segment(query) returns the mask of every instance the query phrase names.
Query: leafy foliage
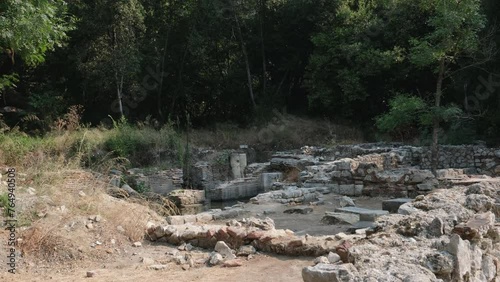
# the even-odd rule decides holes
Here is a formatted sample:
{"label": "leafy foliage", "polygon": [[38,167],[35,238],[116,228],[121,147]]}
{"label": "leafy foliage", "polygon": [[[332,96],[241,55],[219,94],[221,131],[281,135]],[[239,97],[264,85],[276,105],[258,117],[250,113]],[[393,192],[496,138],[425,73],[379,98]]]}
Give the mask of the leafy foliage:
{"label": "leafy foliage", "polygon": [[[84,105],[83,122],[96,125],[109,115],[116,117],[119,111],[118,101],[122,101],[123,113],[131,123],[151,117],[159,128],[173,119],[179,127],[185,128],[189,119],[194,127],[214,128],[220,122],[235,123],[239,128],[269,123],[275,108],[283,113],[324,118],[361,126],[369,137],[377,136],[376,127],[400,140],[410,140],[432,121],[441,121],[446,131],[463,109],[464,99],[477,98],[477,114],[467,128],[476,130],[477,138],[499,140],[498,95],[495,83],[485,84],[481,77],[500,72],[500,55],[491,47],[500,42],[500,33],[494,29],[500,10],[500,6],[496,0],[419,0],[415,1],[329,0],[185,0],[129,0],[125,1],[99,0],[5,0],[0,3],[0,106],[23,110],[5,113],[6,128],[20,127],[39,133],[49,130],[54,122],[63,119],[69,105]],[[402,115],[390,104],[386,119],[373,126],[374,118],[383,115],[395,93],[412,93],[404,96],[422,97],[427,104],[418,117],[388,118]],[[129,139],[117,140],[113,148],[120,154],[142,148],[139,136]],[[411,101],[399,101],[405,111],[413,112]],[[488,90],[488,98],[478,99],[478,87]],[[275,133],[276,146],[288,142]],[[251,86],[254,91],[255,108],[248,92]],[[438,92],[440,99],[430,98]]]}
{"label": "leafy foliage", "polygon": [[403,94],[399,94],[389,101],[389,112],[386,113],[376,118],[376,127],[383,132],[388,133],[402,141],[408,140],[415,137],[419,133],[418,129],[423,121],[422,117],[428,115],[428,110],[425,102],[422,98]]}
{"label": "leafy foliage", "polygon": [[66,2],[61,0],[39,0],[35,1],[31,0],[4,0],[0,5],[0,28],[3,32],[0,35],[0,46],[3,50],[7,50],[13,59],[16,54],[20,56],[27,65],[37,65],[44,61],[46,52],[52,50],[56,47],[61,47],[62,43],[67,37],[67,32],[72,29],[72,18],[65,15],[66,7]]}

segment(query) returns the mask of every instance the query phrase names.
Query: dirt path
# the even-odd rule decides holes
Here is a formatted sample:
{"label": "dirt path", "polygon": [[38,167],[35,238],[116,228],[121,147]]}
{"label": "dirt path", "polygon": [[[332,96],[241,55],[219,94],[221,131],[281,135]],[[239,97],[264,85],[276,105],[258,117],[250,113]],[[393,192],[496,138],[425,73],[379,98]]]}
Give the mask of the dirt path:
{"label": "dirt path", "polygon": [[[121,262],[112,262],[108,264],[96,264],[77,267],[70,270],[55,268],[51,270],[45,270],[43,274],[37,274],[32,272],[13,275],[8,273],[4,273],[0,274],[0,281],[21,281],[25,282],[30,281],[36,282],[49,281],[65,281],[69,282],[86,281],[120,282],[155,281],[166,281],[185,282],[190,281],[217,282],[250,281],[297,282],[302,282],[301,271],[303,267],[311,265],[313,258],[292,258],[280,256],[270,256],[261,254],[256,256],[252,259],[244,262],[243,266],[232,268],[225,268],[218,266],[213,267],[201,266],[192,268],[185,271],[179,266],[169,262],[167,269],[163,270],[151,270],[142,264],[132,262],[126,265]],[[90,270],[96,271],[96,275],[92,278],[86,278],[86,272]]]}

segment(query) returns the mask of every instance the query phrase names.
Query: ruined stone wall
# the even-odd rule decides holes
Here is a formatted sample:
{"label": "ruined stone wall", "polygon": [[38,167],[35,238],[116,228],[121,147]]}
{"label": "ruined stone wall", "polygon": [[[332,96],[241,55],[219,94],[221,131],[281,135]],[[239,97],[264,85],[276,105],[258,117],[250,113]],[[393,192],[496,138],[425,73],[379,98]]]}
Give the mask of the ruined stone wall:
{"label": "ruined stone wall", "polygon": [[[439,151],[439,168],[476,168],[478,173],[493,174],[500,174],[500,149],[496,148],[488,148],[481,146],[471,146],[440,146]],[[420,148],[412,148],[412,162],[424,169],[429,169],[431,166],[431,150],[427,147]]]}
{"label": "ruined stone wall", "polygon": [[[370,162],[377,163],[377,167],[383,163],[384,169],[400,167],[416,166],[422,169],[430,169],[431,165],[431,151],[430,147],[421,147],[407,146],[396,143],[367,143],[369,144],[349,145],[340,145],[330,149],[315,148],[310,153],[327,161],[331,161],[346,158],[352,158],[364,161],[365,157],[367,161],[371,158]],[[472,173],[495,175],[500,175],[500,148],[489,148],[479,145],[468,145],[450,146],[446,145],[439,147],[439,161],[438,168],[442,169],[453,168],[457,168],[470,169]]]}

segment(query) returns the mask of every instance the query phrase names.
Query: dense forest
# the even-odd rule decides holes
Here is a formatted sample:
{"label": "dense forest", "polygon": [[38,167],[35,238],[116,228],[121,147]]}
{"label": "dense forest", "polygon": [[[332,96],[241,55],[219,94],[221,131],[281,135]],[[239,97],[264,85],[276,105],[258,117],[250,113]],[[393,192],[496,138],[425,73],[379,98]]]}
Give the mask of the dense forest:
{"label": "dense forest", "polygon": [[497,0],[165,0],[7,0],[0,2],[0,110],[3,132],[16,126],[29,133],[40,134],[49,131],[58,118],[68,113],[68,107],[83,114],[83,122],[94,125],[124,116],[130,122],[149,119],[160,125],[170,122],[208,128],[216,123],[229,121],[245,127],[270,118],[274,110],[301,116],[344,122],[363,128],[368,139],[388,138],[399,141],[439,138],[448,143],[484,141],[497,144],[500,136],[500,55],[497,51],[500,35],[498,19],[500,4]]}

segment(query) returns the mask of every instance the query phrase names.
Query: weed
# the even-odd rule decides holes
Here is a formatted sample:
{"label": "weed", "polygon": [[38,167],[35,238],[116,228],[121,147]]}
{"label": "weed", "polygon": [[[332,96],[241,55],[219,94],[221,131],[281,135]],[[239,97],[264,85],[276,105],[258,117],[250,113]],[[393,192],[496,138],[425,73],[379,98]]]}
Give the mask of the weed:
{"label": "weed", "polygon": [[139,182],[134,186],[136,187],[133,187],[137,192],[142,194],[147,192],[151,191],[151,188],[143,182]]}
{"label": "weed", "polygon": [[3,211],[4,216],[7,216],[8,214],[8,210],[7,208],[9,203],[8,194],[6,193],[2,194],[0,194],[0,207],[4,208]]}

